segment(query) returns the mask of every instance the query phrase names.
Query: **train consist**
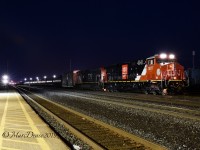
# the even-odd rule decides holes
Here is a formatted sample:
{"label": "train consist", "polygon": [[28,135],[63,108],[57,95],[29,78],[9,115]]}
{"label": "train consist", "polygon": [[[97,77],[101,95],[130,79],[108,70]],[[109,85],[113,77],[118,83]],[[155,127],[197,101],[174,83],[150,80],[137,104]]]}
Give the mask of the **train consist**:
{"label": "train consist", "polygon": [[62,86],[69,87],[73,87],[85,89],[90,89],[97,90],[101,89],[105,91],[142,91],[146,93],[146,94],[150,93],[157,94],[166,94],[167,92],[171,92],[175,93],[177,92],[181,92],[187,84],[185,74],[184,67],[177,62],[175,55],[162,53],[163,54],[157,54],[144,60],[144,59],[113,65],[108,66],[95,69],[87,70],[75,70],[72,72],[63,75],[62,82]]}

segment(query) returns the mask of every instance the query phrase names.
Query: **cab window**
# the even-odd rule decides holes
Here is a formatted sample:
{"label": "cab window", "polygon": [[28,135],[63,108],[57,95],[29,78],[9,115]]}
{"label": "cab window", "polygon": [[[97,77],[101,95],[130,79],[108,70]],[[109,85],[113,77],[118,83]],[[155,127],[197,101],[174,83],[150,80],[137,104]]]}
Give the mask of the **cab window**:
{"label": "cab window", "polygon": [[154,59],[150,59],[148,60],[147,61],[148,66],[149,65],[153,65],[154,63]]}

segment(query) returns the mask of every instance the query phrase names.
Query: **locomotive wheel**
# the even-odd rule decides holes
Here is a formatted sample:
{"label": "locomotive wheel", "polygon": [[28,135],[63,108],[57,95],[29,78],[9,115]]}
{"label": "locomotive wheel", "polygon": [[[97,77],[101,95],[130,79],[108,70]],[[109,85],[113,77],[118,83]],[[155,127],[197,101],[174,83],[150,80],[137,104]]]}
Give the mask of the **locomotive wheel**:
{"label": "locomotive wheel", "polygon": [[144,94],[148,95],[150,93],[146,90],[145,89]]}
{"label": "locomotive wheel", "polygon": [[156,91],[152,91],[153,96],[154,95],[157,95],[157,92]]}

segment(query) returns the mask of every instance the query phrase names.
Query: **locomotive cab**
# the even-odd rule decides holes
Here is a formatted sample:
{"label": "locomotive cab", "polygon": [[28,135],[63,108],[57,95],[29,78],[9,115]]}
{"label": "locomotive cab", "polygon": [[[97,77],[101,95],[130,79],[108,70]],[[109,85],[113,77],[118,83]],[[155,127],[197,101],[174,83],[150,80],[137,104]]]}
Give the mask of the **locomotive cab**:
{"label": "locomotive cab", "polygon": [[161,80],[176,81],[183,80],[185,79],[184,74],[184,67],[178,63],[175,57],[175,55],[171,54],[167,56],[166,54],[161,54],[160,56],[156,58],[156,62],[161,66],[162,76]]}
{"label": "locomotive cab", "polygon": [[[156,91],[158,92],[156,93],[162,93],[162,91],[168,89],[168,91],[173,89],[173,91],[180,91],[180,87],[183,87],[183,80],[185,80],[184,69],[184,67],[178,63],[174,54],[167,54],[163,53],[159,55],[155,55],[146,59],[146,64],[140,77],[135,80],[139,79],[139,81],[148,82],[150,91],[154,90],[154,89],[161,89]],[[156,88],[155,88],[156,85],[158,87]],[[152,89],[151,87],[155,87]]]}

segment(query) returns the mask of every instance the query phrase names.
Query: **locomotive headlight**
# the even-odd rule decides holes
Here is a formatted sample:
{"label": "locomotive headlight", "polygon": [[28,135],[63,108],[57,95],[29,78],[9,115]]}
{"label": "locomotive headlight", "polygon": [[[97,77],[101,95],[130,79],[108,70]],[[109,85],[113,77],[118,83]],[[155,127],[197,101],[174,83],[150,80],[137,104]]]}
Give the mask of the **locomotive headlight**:
{"label": "locomotive headlight", "polygon": [[165,53],[161,53],[160,56],[161,59],[166,59],[167,58],[167,54]]}
{"label": "locomotive headlight", "polygon": [[175,59],[175,55],[174,54],[170,54],[169,57],[169,59]]}

